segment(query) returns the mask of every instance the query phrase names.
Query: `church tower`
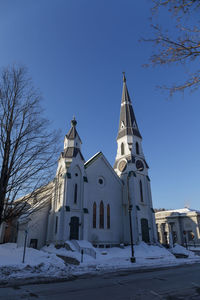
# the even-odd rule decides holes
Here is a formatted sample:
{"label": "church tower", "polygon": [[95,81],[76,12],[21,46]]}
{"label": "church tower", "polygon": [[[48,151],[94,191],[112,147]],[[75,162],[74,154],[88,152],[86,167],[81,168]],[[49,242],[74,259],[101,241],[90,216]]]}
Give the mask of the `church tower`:
{"label": "church tower", "polygon": [[[71,127],[64,139],[64,150],[62,151],[58,161],[58,165],[56,175],[53,181],[52,199],[51,208],[49,215],[48,232],[47,241],[50,242],[63,244],[66,240],[75,239],[77,240],[85,238],[84,226],[83,225],[87,223],[87,215],[84,215],[84,208],[87,206],[84,202],[84,193],[86,190],[85,178],[86,178],[84,166],[85,161],[81,151],[81,146],[82,142],[76,128],[77,122],[74,117],[71,122]],[[85,227],[87,230],[87,225]]]}
{"label": "church tower", "polygon": [[139,130],[133,109],[126,83],[126,78],[124,73],[123,76],[123,85],[121,105],[119,127],[117,139],[118,148],[117,150],[117,154],[114,167],[118,175],[120,175],[126,167],[126,163],[135,162],[136,157],[141,158],[145,161],[142,149],[142,137]]}
{"label": "church tower", "polygon": [[120,119],[117,140],[117,153],[114,168],[119,177],[121,178],[124,184],[123,193],[123,203],[124,225],[124,231],[125,241],[129,242],[130,238],[129,233],[128,210],[132,209],[133,239],[135,244],[141,241],[152,243],[156,241],[156,233],[154,211],[153,212],[151,193],[150,179],[148,175],[148,165],[145,159],[142,147],[142,138],[136,119],[127,86],[125,74],[123,72],[123,85],[120,115]]}

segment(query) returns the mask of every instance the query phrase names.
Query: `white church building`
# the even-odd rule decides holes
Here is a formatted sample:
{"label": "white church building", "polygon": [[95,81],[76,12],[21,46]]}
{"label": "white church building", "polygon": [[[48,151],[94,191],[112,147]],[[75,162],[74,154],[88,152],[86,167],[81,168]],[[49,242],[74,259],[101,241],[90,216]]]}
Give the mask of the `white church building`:
{"label": "white church building", "polygon": [[92,158],[85,162],[81,150],[81,146],[82,142],[77,130],[77,122],[74,118],[71,122],[71,127],[64,139],[64,148],[59,157],[57,170],[55,178],[51,184],[52,188],[51,197],[49,201],[49,205],[34,213],[28,218],[21,218],[18,231],[18,245],[22,245],[24,241],[24,229],[28,229],[28,246],[40,248],[46,244],[52,243],[62,245],[68,240],[86,240],[92,243],[96,247],[105,247],[116,246],[122,243],[126,244],[130,244],[130,225],[132,229],[133,243],[135,244],[141,241],[154,244],[157,240],[157,236],[154,213],[151,194],[151,188],[150,179],[148,175],[148,165],[145,159],[142,147],[142,137],[138,127],[127,87],[125,75],[123,75],[123,87],[120,114],[120,119],[117,140],[117,152],[114,167],[111,166],[102,152],[96,153]]}

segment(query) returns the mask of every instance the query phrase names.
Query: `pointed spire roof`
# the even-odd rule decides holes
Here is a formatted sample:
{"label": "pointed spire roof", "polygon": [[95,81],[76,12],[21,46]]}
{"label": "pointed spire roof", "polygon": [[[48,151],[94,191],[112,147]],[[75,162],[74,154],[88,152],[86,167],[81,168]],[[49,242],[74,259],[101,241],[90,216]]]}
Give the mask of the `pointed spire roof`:
{"label": "pointed spire roof", "polygon": [[118,134],[117,139],[118,139],[126,135],[134,135],[140,138],[142,138],[140,133],[138,127],[133,109],[130,97],[128,91],[127,84],[126,86],[126,81],[125,72],[123,72],[123,83],[122,98],[121,103],[120,118]]}
{"label": "pointed spire roof", "polygon": [[69,131],[66,135],[64,141],[64,152],[61,153],[62,157],[67,159],[71,159],[77,156],[79,152],[81,158],[84,162],[84,158],[81,152],[81,146],[82,142],[78,133],[76,129],[77,122],[75,118],[74,116],[71,122],[71,127]]}
{"label": "pointed spire roof", "polygon": [[77,130],[76,129],[77,122],[74,116],[73,119],[71,121],[71,127],[69,131],[66,135],[67,139],[70,140],[74,140],[78,135],[78,137],[81,143],[82,143],[79,135],[78,134]]}

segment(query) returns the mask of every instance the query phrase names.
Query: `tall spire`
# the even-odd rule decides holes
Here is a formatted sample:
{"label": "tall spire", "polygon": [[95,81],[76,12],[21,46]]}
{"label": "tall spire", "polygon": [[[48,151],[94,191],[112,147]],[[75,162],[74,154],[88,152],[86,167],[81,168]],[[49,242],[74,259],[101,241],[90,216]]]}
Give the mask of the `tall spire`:
{"label": "tall spire", "polygon": [[127,84],[126,86],[126,81],[125,72],[123,72],[123,83],[122,98],[121,102],[120,119],[118,134],[117,139],[118,139],[126,135],[134,135],[140,138],[142,138],[141,137],[136,120],[133,109],[130,97],[128,91]]}

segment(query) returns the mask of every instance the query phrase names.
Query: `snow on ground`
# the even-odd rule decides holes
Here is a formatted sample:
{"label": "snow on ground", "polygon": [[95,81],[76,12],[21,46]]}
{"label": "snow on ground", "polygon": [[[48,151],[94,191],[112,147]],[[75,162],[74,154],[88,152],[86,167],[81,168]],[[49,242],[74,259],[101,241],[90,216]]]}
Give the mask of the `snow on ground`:
{"label": "snow on ground", "polygon": [[97,253],[96,260],[91,261],[87,261],[87,256],[81,266],[83,272],[87,267],[91,268],[95,266],[96,270],[113,270],[122,269],[137,268],[156,267],[164,265],[177,265],[177,259],[167,250],[163,247],[148,245],[143,242],[138,245],[134,246],[134,255],[136,259],[136,263],[130,263],[131,252],[131,248],[132,247],[128,246],[123,249],[117,248],[101,249],[97,249]]}
{"label": "snow on ground", "polygon": [[170,249],[172,253],[177,254],[184,254],[189,256],[190,258],[195,257],[195,253],[192,253],[194,252],[188,250],[184,247],[180,246],[179,244],[175,244],[173,248],[171,249]]}
{"label": "snow on ground", "polygon": [[[119,269],[140,268],[156,267],[173,265],[177,265],[185,263],[191,263],[195,261],[200,261],[200,257],[195,255],[189,251],[189,258],[185,259],[176,259],[174,255],[164,247],[161,246],[149,245],[143,242],[139,244],[134,246],[134,254],[136,259],[136,263],[130,263],[131,251],[131,247],[129,246],[122,248],[115,247],[106,249],[96,248],[96,259],[88,255],[84,254],[83,257],[83,262],[77,267],[73,268],[73,274],[81,274],[83,273],[109,270],[110,271]],[[77,252],[68,251],[64,248],[57,249],[52,245],[46,246],[42,249],[51,253],[56,253],[64,256],[73,257],[81,261],[81,254]],[[180,248],[176,247],[177,253],[179,249],[183,254],[185,248],[178,245]],[[94,248],[90,244],[90,247]]]}
{"label": "snow on ground", "polygon": [[24,278],[31,277],[36,277],[40,276],[44,277],[47,276],[56,277],[65,276],[69,274],[69,268],[66,267],[62,259],[58,258],[55,254],[51,254],[31,248],[26,248],[25,263],[22,263],[23,255],[23,247],[17,248],[17,244],[11,243],[5,244],[0,244],[0,279]]}
{"label": "snow on ground", "polygon": [[[76,251],[70,251],[63,248],[57,249],[52,245],[43,247],[40,251],[31,248],[27,248],[26,251],[25,263],[22,263],[23,252],[23,248],[17,248],[15,244],[8,243],[0,245],[0,280],[7,280],[15,278],[31,278],[35,277],[62,278],[67,278],[71,275],[76,275],[86,273],[95,273],[126,269],[141,269],[158,267],[163,266],[170,266],[198,262],[200,263],[200,256],[196,256],[191,252],[180,246],[176,245],[173,250],[177,253],[182,253],[186,250],[190,257],[186,259],[176,259],[172,253],[162,246],[148,245],[143,242],[134,246],[134,250],[136,259],[136,263],[130,263],[131,247],[129,246],[122,248],[95,248],[96,254],[96,259],[86,254],[83,255],[83,262],[78,266],[66,265],[63,260],[56,256],[56,254],[63,256],[72,257],[80,261],[81,261],[81,254]],[[93,248],[91,244],[82,241],[82,245]]]}
{"label": "snow on ground", "polygon": [[58,249],[57,250],[53,244],[48,245],[50,246],[44,246],[42,249],[42,251],[49,253],[51,253],[58,254],[58,255],[70,257],[75,258],[79,261],[81,260],[81,255],[78,251],[74,250],[75,251],[69,251],[64,248],[64,247]]}

